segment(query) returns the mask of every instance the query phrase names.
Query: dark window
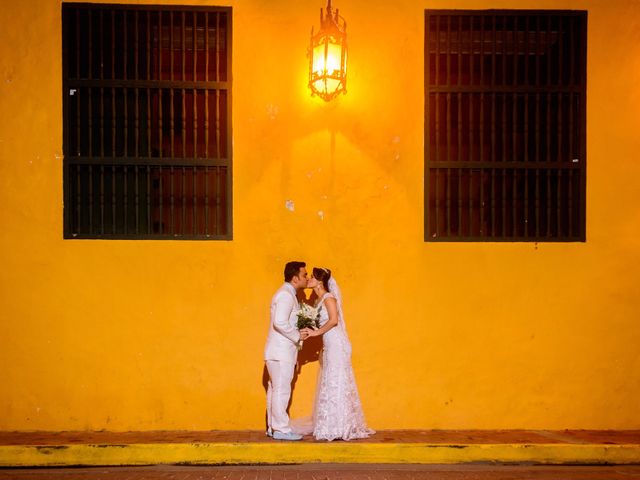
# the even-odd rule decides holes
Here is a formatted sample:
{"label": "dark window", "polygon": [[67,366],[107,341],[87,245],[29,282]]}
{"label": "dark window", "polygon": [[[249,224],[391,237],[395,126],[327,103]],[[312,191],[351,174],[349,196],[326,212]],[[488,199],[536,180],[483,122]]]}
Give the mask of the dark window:
{"label": "dark window", "polygon": [[231,8],[219,8],[136,6],[63,3],[62,8],[63,34],[64,238],[231,239],[231,234],[231,42]]}
{"label": "dark window", "polygon": [[425,17],[425,241],[585,241],[586,138],[586,39],[587,13],[582,11],[453,11],[427,10]]}

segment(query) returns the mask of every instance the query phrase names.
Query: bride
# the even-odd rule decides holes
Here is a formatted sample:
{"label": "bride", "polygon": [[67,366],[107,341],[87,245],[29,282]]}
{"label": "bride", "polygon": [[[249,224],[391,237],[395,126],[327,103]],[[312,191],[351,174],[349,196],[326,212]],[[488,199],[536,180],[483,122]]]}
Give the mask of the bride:
{"label": "bride", "polygon": [[351,345],[346,332],[343,316],[340,290],[329,269],[315,267],[306,288],[313,288],[318,298],[316,306],[320,311],[320,328],[301,330],[311,336],[323,336],[323,350],[320,361],[320,370],[313,412],[312,427],[301,433],[313,433],[314,439],[331,441],[337,439],[348,440],[366,438],[376,432],[367,427],[354,377],[351,361]]}

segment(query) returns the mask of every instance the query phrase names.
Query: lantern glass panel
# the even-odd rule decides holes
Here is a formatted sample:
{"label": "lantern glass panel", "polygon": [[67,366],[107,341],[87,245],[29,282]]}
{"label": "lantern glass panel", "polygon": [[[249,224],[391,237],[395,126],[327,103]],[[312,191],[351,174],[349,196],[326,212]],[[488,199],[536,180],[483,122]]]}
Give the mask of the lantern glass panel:
{"label": "lantern glass panel", "polygon": [[319,76],[324,75],[326,69],[325,62],[325,49],[326,45],[325,42],[321,42],[313,48],[313,74]]}

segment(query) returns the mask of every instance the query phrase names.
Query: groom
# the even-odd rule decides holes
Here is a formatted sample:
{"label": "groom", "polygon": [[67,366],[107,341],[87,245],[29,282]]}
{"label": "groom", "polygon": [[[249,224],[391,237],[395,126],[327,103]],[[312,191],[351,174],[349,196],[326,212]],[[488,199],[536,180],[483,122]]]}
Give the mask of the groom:
{"label": "groom", "polygon": [[291,387],[297,355],[299,341],[305,339],[307,335],[299,332],[296,327],[296,313],[298,309],[297,291],[306,287],[308,279],[306,264],[302,262],[293,261],[286,263],[284,271],[284,283],[273,296],[271,303],[271,319],[264,357],[269,375],[267,394],[267,421],[268,425],[267,434],[276,440],[299,440],[303,437],[293,432],[289,424],[289,418],[286,410],[291,394]]}

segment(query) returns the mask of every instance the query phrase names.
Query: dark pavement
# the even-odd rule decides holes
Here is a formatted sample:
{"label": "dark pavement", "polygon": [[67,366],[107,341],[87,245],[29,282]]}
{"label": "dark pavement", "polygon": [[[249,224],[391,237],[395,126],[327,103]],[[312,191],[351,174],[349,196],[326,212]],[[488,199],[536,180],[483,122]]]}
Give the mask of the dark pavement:
{"label": "dark pavement", "polygon": [[169,479],[174,480],[408,480],[417,479],[440,480],[620,480],[640,479],[640,465],[626,466],[543,466],[479,465],[393,465],[349,464],[312,464],[306,465],[272,466],[168,466],[128,467],[108,467],[44,469],[0,469],[0,480],[40,480],[49,479],[72,480],[165,480]]}

